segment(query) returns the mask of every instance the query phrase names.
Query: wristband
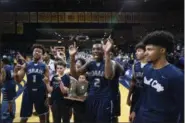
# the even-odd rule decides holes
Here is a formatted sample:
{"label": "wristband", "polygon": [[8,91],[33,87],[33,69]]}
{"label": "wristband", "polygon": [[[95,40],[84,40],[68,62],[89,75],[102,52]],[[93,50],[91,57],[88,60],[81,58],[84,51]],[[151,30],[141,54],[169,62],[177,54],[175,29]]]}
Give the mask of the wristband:
{"label": "wristband", "polygon": [[51,95],[52,94],[48,93],[48,97],[51,97]]}

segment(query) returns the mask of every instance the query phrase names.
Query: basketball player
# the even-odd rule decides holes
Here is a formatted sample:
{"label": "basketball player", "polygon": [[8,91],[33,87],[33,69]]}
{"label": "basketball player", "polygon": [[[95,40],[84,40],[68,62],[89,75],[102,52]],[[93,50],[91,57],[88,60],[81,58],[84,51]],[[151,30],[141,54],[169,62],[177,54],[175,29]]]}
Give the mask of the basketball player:
{"label": "basketball player", "polygon": [[[111,60],[110,55],[110,51],[113,45],[111,39],[108,39],[107,43],[104,45],[100,42],[95,42],[97,43],[93,44],[92,50],[92,54],[94,59],[94,61],[87,62],[87,63],[80,68],[79,69],[75,69],[75,55],[77,52],[77,48],[75,43],[71,46],[69,48],[69,52],[71,59],[71,73],[83,74],[87,72],[88,72],[88,80],[89,84],[88,95],[86,101],[86,105],[87,105],[86,109],[87,121],[85,122],[91,123],[91,122],[95,123],[100,122],[111,122],[113,118],[113,114],[112,109],[113,103],[111,99],[111,92],[110,81],[114,76],[115,71],[114,73],[113,63]],[[105,55],[105,59],[104,61],[104,57]]]}
{"label": "basketball player", "polygon": [[130,107],[131,105],[130,109],[130,113],[132,112],[134,107],[140,96],[140,90],[142,89],[143,85],[143,69],[145,66],[147,62],[145,56],[145,47],[143,43],[138,43],[136,46],[136,54],[137,62],[133,65],[132,70],[132,79],[130,83],[129,94],[128,92],[127,103]]}
{"label": "basketball player", "polygon": [[47,80],[45,81],[48,92],[51,93],[52,106],[51,110],[52,109],[54,123],[61,123],[61,121],[62,119],[64,123],[69,123],[70,121],[72,110],[71,112],[71,107],[68,102],[68,100],[65,100],[64,97],[68,95],[70,84],[70,79],[69,75],[65,74],[64,72],[66,68],[66,63],[61,60],[62,61],[57,61],[56,66],[56,75],[53,76],[51,83],[50,84]]}
{"label": "basketball player", "polygon": [[[172,51],[174,45],[173,44],[174,38],[172,34],[168,32],[162,31],[155,31],[148,34],[148,35],[144,37],[143,41],[146,46],[146,50],[145,54],[146,54],[147,61],[151,62],[151,65],[146,66],[144,69],[144,83],[142,91],[142,95],[136,106],[134,110],[131,114],[130,116],[131,120],[135,122],[136,123],[177,123],[177,122],[179,115],[184,116],[184,74],[177,68],[173,65],[168,63],[166,59],[166,55]],[[183,117],[181,117],[181,122],[183,122]],[[135,121],[134,119],[135,115],[136,115]]]}
{"label": "basketball player", "polygon": [[13,123],[13,120],[15,116],[15,101],[14,99],[16,95],[16,84],[15,84],[13,72],[14,70],[13,66],[9,65],[9,61],[10,62],[8,58],[6,57],[5,56],[2,60],[0,79],[0,84],[2,84],[2,90],[1,88],[3,96],[2,102],[1,113],[1,117],[2,123]]}
{"label": "basketball player", "polygon": [[[121,113],[120,108],[121,110],[121,102],[120,98],[121,98],[119,87],[119,77],[124,74],[124,70],[123,68],[125,67],[121,67],[121,65],[117,62],[115,60],[113,61],[115,65],[115,75],[111,81],[111,95],[114,106],[113,104],[113,112],[114,116],[112,122],[114,123],[118,123],[118,115],[119,117]],[[114,57],[114,52],[112,51],[111,53],[110,51],[111,59],[115,58]]]}
{"label": "basketball player", "polygon": [[[34,44],[32,48],[33,50],[33,60],[21,66],[19,65],[16,66],[14,74],[15,74],[15,79],[17,82],[21,82],[26,74],[27,76],[27,82],[25,86],[26,87],[24,91],[23,96],[21,110],[21,115],[20,113],[21,119],[21,123],[26,123],[28,119],[32,114],[33,106],[33,104],[35,108],[38,115],[40,119],[40,123],[44,123],[47,122],[48,112],[48,107],[45,103],[47,99],[47,90],[43,81],[44,77],[49,79],[49,71],[46,65],[41,61],[42,59],[42,55],[44,54],[45,50],[45,49],[42,45],[38,44]],[[21,70],[17,70],[21,68]]]}

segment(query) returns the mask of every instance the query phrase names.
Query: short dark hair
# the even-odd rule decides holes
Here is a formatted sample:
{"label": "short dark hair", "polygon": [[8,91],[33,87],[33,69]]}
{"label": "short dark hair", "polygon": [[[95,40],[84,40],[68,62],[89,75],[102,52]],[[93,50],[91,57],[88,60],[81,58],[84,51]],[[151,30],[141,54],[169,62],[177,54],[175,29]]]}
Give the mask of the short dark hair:
{"label": "short dark hair", "polygon": [[65,67],[67,66],[65,61],[63,60],[59,60],[55,62],[55,69],[57,66],[58,65]]}
{"label": "short dark hair", "polygon": [[83,66],[86,62],[85,59],[81,58],[77,58],[76,61],[77,63],[78,59],[82,64]]}
{"label": "short dark hair", "polygon": [[33,44],[32,49],[33,50],[36,48],[42,49],[44,55],[45,51],[45,47],[41,44]]}
{"label": "short dark hair", "polygon": [[139,49],[143,49],[145,52],[145,44],[144,46],[143,42],[141,42],[137,44],[136,43],[135,50]]}
{"label": "short dark hair", "polygon": [[102,41],[100,40],[95,40],[93,44],[93,45],[96,44],[102,44]]}
{"label": "short dark hair", "polygon": [[174,37],[172,33],[165,31],[156,31],[152,32],[148,34],[144,37],[142,41],[145,46],[147,45],[151,45],[149,44],[159,46],[165,48],[168,53],[173,51],[174,43]]}
{"label": "short dark hair", "polygon": [[81,76],[85,76],[86,79],[88,79],[88,77],[86,73],[82,74],[80,74],[79,77]]}

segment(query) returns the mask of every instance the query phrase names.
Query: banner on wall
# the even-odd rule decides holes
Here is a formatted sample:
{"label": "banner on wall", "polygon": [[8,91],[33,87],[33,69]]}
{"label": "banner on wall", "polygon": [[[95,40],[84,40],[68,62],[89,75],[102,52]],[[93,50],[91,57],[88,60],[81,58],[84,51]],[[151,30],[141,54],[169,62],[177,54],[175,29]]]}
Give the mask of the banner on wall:
{"label": "banner on wall", "polygon": [[105,23],[111,23],[112,16],[111,12],[105,12]]}
{"label": "banner on wall", "polygon": [[78,13],[76,12],[65,12],[65,22],[68,23],[77,23],[78,21]]}
{"label": "banner on wall", "polygon": [[37,12],[30,12],[30,23],[37,23]]}
{"label": "banner on wall", "polygon": [[52,12],[51,15],[51,22],[54,23],[58,23],[59,19],[58,20],[59,15],[58,17],[58,12]]}
{"label": "banner on wall", "polygon": [[92,22],[91,12],[85,12],[85,22],[88,23]]}
{"label": "banner on wall", "polygon": [[125,23],[132,23],[132,13],[130,12],[126,12],[125,15]]}
{"label": "banner on wall", "polygon": [[91,15],[92,19],[92,23],[98,23],[99,21],[99,17],[98,12],[92,12],[92,17]]}
{"label": "banner on wall", "polygon": [[105,13],[103,12],[99,12],[98,16],[99,20],[99,23],[105,23]]}
{"label": "banner on wall", "polygon": [[160,16],[156,13],[146,12],[104,12],[16,12],[18,13],[10,12],[4,12],[4,22],[11,22],[26,23],[30,22],[31,23],[73,23],[146,23],[161,22],[162,20]]}
{"label": "banner on wall", "polygon": [[65,13],[63,12],[59,12],[59,23],[61,23],[65,22]]}
{"label": "banner on wall", "polygon": [[85,13],[83,12],[78,12],[78,22],[80,23],[84,23],[85,21]]}
{"label": "banner on wall", "polygon": [[51,13],[49,12],[38,12],[38,23],[50,23],[51,21]]}
{"label": "banner on wall", "polygon": [[112,12],[112,23],[118,23],[118,16],[117,12]]}

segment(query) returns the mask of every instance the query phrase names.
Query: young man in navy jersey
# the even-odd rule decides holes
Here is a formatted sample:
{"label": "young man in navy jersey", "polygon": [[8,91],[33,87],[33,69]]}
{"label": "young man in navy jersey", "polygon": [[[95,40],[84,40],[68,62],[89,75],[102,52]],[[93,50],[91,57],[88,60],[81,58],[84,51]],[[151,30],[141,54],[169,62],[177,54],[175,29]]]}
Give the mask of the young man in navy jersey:
{"label": "young man in navy jersey", "polygon": [[[134,119],[134,123],[173,123],[182,122],[185,120],[183,119],[184,113],[184,74],[177,68],[173,65],[168,63],[166,59],[166,57],[167,53],[171,52],[173,48],[173,43],[174,39],[172,34],[168,32],[162,31],[156,31],[151,33],[144,37],[143,42],[146,46],[146,50],[145,52],[147,60],[147,61],[151,62],[151,65],[148,65],[144,70],[144,83],[142,91],[142,95],[140,99],[136,105],[134,110],[131,114],[130,117],[133,122]],[[178,121],[179,115],[180,117],[180,121]]]}
{"label": "young man in navy jersey", "polygon": [[111,49],[113,45],[112,44],[112,40],[110,39],[109,38],[105,45],[100,42],[98,42],[94,43],[92,49],[92,53],[94,60],[86,63],[86,64],[81,67],[77,69],[75,67],[75,54],[77,53],[77,49],[76,44],[73,45],[69,47],[69,52],[71,60],[71,65],[70,70],[71,68],[71,73],[82,74],[86,73],[87,71],[89,86],[88,91],[88,95],[86,101],[86,112],[87,118],[86,122],[91,123],[113,122],[112,121],[114,116],[113,111],[113,104],[114,106],[112,99],[111,94],[112,89],[111,88],[111,81],[114,77],[115,73],[114,63],[111,61],[110,52]]}
{"label": "young man in navy jersey", "polygon": [[140,96],[140,92],[143,87],[143,70],[147,62],[145,56],[145,45],[142,43],[138,43],[136,46],[136,57],[138,61],[138,62],[135,63],[132,68],[132,79],[130,83],[129,94],[128,92],[127,103],[130,107],[131,105],[130,109],[130,113],[132,112],[134,107],[138,100]]}
{"label": "young man in navy jersey", "polygon": [[64,123],[68,123],[70,122],[71,114],[72,113],[70,104],[68,100],[64,99],[64,96],[67,96],[69,91],[70,85],[70,79],[69,75],[65,74],[64,72],[66,67],[66,63],[63,63],[65,62],[61,60],[56,62],[56,73],[52,78],[51,82],[49,83],[47,79],[47,77],[45,81],[44,79],[48,92],[51,93],[51,100],[52,104],[51,108],[52,110],[54,123],[61,123],[61,121],[62,119]]}
{"label": "young man in navy jersey", "polygon": [[23,96],[21,110],[21,115],[20,113],[21,119],[21,123],[26,123],[28,119],[32,114],[33,106],[33,104],[35,108],[37,113],[38,113],[40,119],[40,123],[44,123],[47,122],[48,116],[48,105],[46,104],[47,96],[47,90],[45,85],[43,81],[44,78],[49,78],[49,71],[46,65],[42,61],[42,55],[44,54],[45,50],[45,49],[42,45],[38,44],[34,44],[32,48],[33,50],[33,60],[29,62],[22,65],[17,65],[14,71],[15,76],[15,80],[18,82],[21,82],[26,74],[27,78],[27,82],[25,86],[26,87],[24,91]]}
{"label": "young man in navy jersey", "polygon": [[1,90],[3,95],[1,111],[1,117],[2,123],[13,123],[13,120],[15,116],[15,99],[14,99],[16,95],[16,84],[15,84],[13,72],[14,70],[13,66],[9,65],[9,59],[6,57],[5,56],[2,60],[2,64],[0,70],[1,68],[0,81],[1,86],[2,84],[2,88]]}

